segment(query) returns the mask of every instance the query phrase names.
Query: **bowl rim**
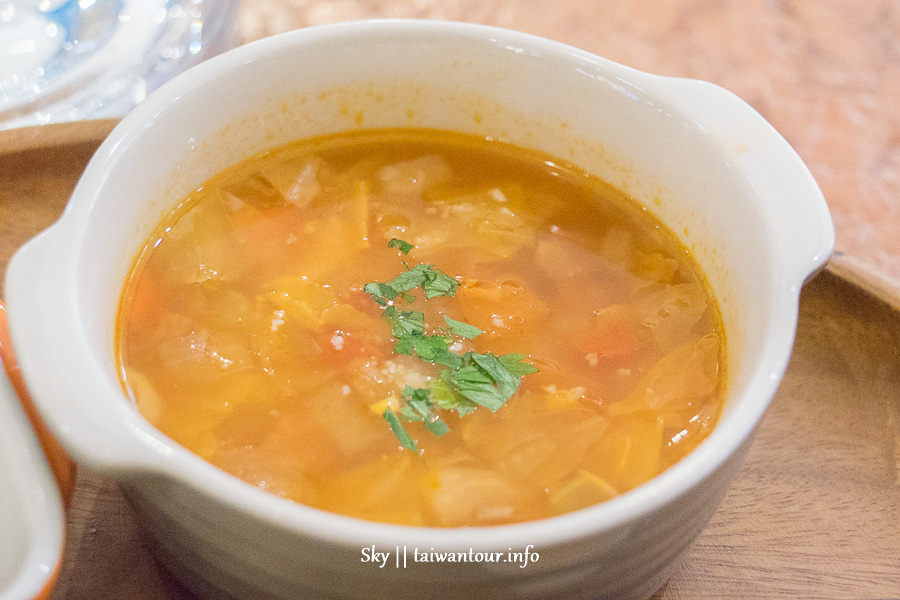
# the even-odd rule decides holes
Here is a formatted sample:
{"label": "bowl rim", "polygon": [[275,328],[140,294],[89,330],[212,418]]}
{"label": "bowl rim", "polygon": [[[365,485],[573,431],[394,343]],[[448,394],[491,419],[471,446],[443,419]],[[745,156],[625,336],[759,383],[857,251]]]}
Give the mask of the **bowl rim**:
{"label": "bowl rim", "polygon": [[[507,525],[453,529],[404,526],[371,522],[331,513],[285,500],[234,478],[172,442],[135,414],[122,418],[131,440],[142,447],[141,458],[93,454],[72,442],[68,422],[57,418],[51,401],[34,394],[40,410],[72,454],[115,477],[128,480],[146,473],[164,473],[226,505],[253,515],[257,519],[324,540],[360,547],[371,544],[453,548],[525,546],[550,547],[637,521],[687,493],[720,468],[751,437],[776,390],[788,362],[797,323],[800,288],[805,279],[822,266],[833,248],[834,233],[824,200],[810,175],[812,204],[820,204],[817,221],[821,230],[814,249],[805,250],[797,266],[776,264],[776,287],[770,322],[762,325],[773,335],[741,397],[730,398],[734,408],[718,422],[712,433],[681,461],[648,482],[609,501],[571,513],[540,520]],[[325,25],[283,33],[245,45],[203,62],[165,84],[122,120],[91,160],[61,220],[14,256],[7,278],[8,298],[12,317],[14,343],[29,354],[22,367],[29,385],[39,389],[43,367],[31,358],[36,343],[29,339],[28,309],[27,272],[37,270],[42,255],[66,243],[78,248],[79,220],[84,218],[107,172],[115,167],[116,157],[181,95],[195,92],[208,80],[224,76],[228,70],[243,63],[264,59],[270,52],[288,47],[296,51],[319,41],[376,34],[445,36],[480,42],[502,43],[602,69],[605,73],[658,94],[684,86],[687,80],[646,74],[560,42],[492,26],[442,21],[403,19],[378,19]],[[705,83],[722,102],[733,104],[734,110],[751,111],[770,132],[773,144],[782,144],[796,161],[789,167],[808,174],[805,166],[778,133],[741,100],[719,88]],[[53,281],[58,290],[77,284],[72,276],[65,285]],[[159,445],[175,445],[162,452]]]}

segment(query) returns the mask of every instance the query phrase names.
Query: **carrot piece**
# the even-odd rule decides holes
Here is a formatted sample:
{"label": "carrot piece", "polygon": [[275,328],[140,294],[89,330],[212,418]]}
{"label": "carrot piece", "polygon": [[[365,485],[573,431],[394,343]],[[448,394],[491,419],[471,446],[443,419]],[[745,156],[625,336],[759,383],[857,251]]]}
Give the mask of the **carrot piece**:
{"label": "carrot piece", "polygon": [[633,309],[623,305],[614,305],[597,314],[595,325],[575,337],[574,344],[579,351],[583,352],[593,367],[599,362],[620,366],[638,357],[645,346],[641,325]]}

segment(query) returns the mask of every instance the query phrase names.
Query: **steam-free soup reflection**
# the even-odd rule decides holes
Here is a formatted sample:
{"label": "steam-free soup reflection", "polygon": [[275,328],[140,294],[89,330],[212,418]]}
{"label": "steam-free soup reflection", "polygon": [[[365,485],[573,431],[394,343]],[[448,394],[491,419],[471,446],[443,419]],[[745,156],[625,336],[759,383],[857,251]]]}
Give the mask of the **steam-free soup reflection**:
{"label": "steam-free soup reflection", "polygon": [[313,507],[375,521],[441,527],[496,525],[550,517],[605,501],[651,479],[687,454],[712,430],[722,403],[723,342],[717,309],[692,258],[658,222],[612,187],[562,162],[499,142],[436,131],[393,130],[349,133],[300,142],[257,156],[220,174],[190,195],[158,228],[139,257],[123,297],[118,335],[122,377],[143,415],[166,435],[220,468],[270,492]]}

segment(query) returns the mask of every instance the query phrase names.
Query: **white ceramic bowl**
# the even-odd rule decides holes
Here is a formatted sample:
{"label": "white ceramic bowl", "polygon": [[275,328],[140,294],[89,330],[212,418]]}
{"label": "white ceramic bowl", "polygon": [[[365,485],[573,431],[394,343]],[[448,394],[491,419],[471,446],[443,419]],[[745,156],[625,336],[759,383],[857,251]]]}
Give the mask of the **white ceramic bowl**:
{"label": "white ceramic bowl", "polygon": [[43,447],[22,404],[14,386],[6,371],[15,371],[6,331],[6,315],[4,307],[0,303],[0,600],[44,600],[48,597],[57,572],[62,553],[65,526],[62,498]]}
{"label": "white ceramic bowl", "polygon": [[52,474],[46,462],[39,443],[5,373],[0,368],[0,600],[32,600],[46,589],[55,576],[62,550],[64,523],[61,503]]}
{"label": "white ceramic bowl", "polygon": [[[705,82],[651,76],[554,42],[496,28],[440,22],[388,21],[349,23],[297,31],[256,42],[206,62],[167,84],[122,121],[90,162],[61,221],[23,247],[10,264],[7,285],[12,335],[26,379],[43,415],[77,460],[119,481],[133,501],[163,559],[191,586],[248,598],[346,597],[351,598],[646,598],[661,586],[713,513],[735,474],[786,366],[795,334],[800,286],[831,254],[834,237],[827,207],[812,177],[788,144],[757,113],[731,93]],[[691,455],[652,481],[607,503],[549,520],[493,528],[437,530],[368,523],[292,504],[235,479],[184,450],[148,424],[124,397],[114,365],[113,340],[117,302],[131,262],[152,228],[186,193],[234,162],[294,139],[341,130],[387,126],[437,127],[501,138],[570,160],[632,194],[680,235],[707,273],[721,306],[728,343],[728,400],[718,427]],[[412,564],[412,549],[493,552],[523,551],[528,545],[540,558],[525,567],[507,563]],[[363,547],[392,552],[385,569],[363,561]],[[408,568],[396,568],[394,551],[407,547]]]}

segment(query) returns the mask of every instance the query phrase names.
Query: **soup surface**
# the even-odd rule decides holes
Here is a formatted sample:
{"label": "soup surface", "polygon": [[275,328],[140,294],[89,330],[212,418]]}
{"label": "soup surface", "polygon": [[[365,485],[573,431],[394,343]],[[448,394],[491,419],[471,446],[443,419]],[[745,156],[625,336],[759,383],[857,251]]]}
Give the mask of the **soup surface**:
{"label": "soup surface", "polygon": [[145,417],[165,434],[213,464],[261,488],[309,506],[374,521],[441,527],[495,525],[549,517],[600,503],[649,480],[683,457],[712,430],[721,408],[723,342],[717,309],[694,262],[673,236],[641,208],[607,184],[557,160],[496,141],[428,130],[384,130],[341,134],[292,144],[253,158],[218,175],[189,196],[157,229],[138,259],[123,297],[118,332],[122,379]]}

